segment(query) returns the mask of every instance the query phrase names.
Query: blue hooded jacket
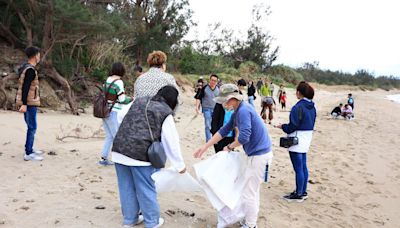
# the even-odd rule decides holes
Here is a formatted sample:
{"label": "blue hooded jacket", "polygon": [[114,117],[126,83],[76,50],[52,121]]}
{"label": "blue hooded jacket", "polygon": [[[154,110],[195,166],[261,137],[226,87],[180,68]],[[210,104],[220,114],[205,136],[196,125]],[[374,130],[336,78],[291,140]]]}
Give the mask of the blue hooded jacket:
{"label": "blue hooded jacket", "polygon": [[283,124],[282,127],[283,131],[288,134],[292,133],[296,131],[303,131],[314,130],[314,128],[316,117],[316,111],[315,106],[313,101],[304,98],[304,99],[299,100],[294,107],[292,107],[290,114],[290,120],[289,124]]}

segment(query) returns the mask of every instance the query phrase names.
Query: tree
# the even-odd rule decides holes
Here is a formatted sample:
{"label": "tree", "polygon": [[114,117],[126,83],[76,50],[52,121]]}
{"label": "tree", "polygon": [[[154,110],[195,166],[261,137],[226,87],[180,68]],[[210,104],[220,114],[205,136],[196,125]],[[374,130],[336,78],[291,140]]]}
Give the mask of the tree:
{"label": "tree", "polygon": [[200,42],[200,50],[210,51],[208,47],[212,47],[214,52],[224,56],[230,59],[234,62],[234,66],[238,68],[242,62],[251,61],[259,65],[264,70],[268,68],[277,58],[279,47],[274,48],[272,44],[273,38],[266,29],[261,26],[270,12],[268,7],[264,7],[263,5],[255,5],[253,9],[253,23],[247,31],[247,36],[245,40],[235,36],[233,29],[224,29],[218,24],[213,25],[213,31],[210,36],[206,41]]}
{"label": "tree", "polygon": [[[63,88],[65,97],[70,107],[73,114],[78,114],[76,102],[66,75],[61,75],[57,69],[57,62],[54,62],[59,55],[64,56],[68,56],[72,60],[76,48],[80,46],[84,46],[91,42],[95,42],[107,35],[112,33],[113,27],[109,20],[104,20],[108,15],[107,11],[103,9],[102,13],[95,8],[91,9],[82,2],[69,0],[8,0],[10,1],[0,3],[0,10],[7,13],[1,14],[0,31],[5,31],[0,34],[0,38],[2,38],[11,44],[20,48],[32,45],[40,46],[42,50],[42,64],[43,73],[57,83]],[[88,43],[82,43],[86,40]]]}

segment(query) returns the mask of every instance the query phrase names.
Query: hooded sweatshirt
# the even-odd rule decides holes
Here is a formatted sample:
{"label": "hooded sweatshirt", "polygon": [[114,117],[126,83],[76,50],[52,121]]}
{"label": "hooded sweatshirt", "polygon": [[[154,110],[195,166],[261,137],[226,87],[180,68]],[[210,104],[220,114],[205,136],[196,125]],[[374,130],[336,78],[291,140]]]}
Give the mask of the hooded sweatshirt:
{"label": "hooded sweatshirt", "polygon": [[283,124],[282,127],[283,131],[288,134],[289,137],[297,136],[299,140],[299,144],[293,146],[289,148],[289,151],[294,152],[302,153],[306,153],[309,149],[311,143],[316,117],[316,111],[315,106],[313,101],[305,98],[303,98],[297,102],[295,106],[291,109],[290,116],[290,120],[289,124]]}

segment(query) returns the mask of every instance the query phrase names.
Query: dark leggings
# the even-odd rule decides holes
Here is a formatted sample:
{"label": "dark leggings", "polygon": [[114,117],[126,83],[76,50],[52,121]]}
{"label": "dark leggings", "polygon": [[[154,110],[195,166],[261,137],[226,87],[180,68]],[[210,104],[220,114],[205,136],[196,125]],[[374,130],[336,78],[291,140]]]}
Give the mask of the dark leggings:
{"label": "dark leggings", "polygon": [[307,158],[307,153],[303,153],[291,152],[289,150],[290,157],[296,176],[296,191],[297,195],[303,195],[307,190],[308,175],[308,171],[306,162]]}

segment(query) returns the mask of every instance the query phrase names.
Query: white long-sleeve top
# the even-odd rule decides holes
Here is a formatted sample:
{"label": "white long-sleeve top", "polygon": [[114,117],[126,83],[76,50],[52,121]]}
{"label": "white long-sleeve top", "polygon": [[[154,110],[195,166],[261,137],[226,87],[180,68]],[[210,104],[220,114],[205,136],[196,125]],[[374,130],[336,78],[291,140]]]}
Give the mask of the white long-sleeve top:
{"label": "white long-sleeve top", "polygon": [[[162,125],[161,138],[162,145],[166,154],[167,158],[175,169],[180,172],[185,168],[185,164],[182,156],[179,137],[175,124],[174,120],[172,115],[169,115],[164,121]],[[150,162],[146,162],[133,159],[121,154],[116,152],[112,152],[112,161],[116,163],[128,166],[150,166],[151,164]]]}

